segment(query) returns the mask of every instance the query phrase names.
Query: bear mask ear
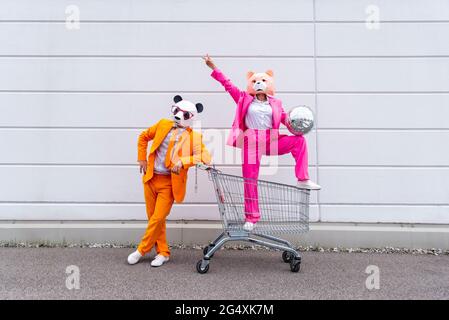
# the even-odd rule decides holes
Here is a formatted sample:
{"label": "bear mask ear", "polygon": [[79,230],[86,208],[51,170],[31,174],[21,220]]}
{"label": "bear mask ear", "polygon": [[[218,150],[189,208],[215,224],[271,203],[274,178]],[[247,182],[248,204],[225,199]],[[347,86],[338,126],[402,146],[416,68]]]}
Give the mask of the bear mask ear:
{"label": "bear mask ear", "polygon": [[274,72],[271,70],[267,70],[266,73],[268,75],[271,77],[275,76],[274,75]]}
{"label": "bear mask ear", "polygon": [[176,95],[173,99],[175,103],[177,103],[181,101],[182,101],[182,97],[180,95]]}
{"label": "bear mask ear", "polygon": [[248,71],[247,74],[247,79],[250,79],[254,74],[254,72],[252,71]]}
{"label": "bear mask ear", "polygon": [[201,113],[203,110],[203,105],[200,103],[198,103],[195,105],[198,113]]}

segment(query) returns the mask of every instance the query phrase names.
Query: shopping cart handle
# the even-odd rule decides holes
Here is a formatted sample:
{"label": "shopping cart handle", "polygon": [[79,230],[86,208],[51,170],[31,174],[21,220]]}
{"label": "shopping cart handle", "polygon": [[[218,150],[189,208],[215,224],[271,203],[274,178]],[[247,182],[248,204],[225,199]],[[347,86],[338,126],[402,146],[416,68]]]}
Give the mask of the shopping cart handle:
{"label": "shopping cart handle", "polygon": [[203,170],[209,170],[213,168],[213,167],[203,163],[198,163],[197,162],[196,167]]}

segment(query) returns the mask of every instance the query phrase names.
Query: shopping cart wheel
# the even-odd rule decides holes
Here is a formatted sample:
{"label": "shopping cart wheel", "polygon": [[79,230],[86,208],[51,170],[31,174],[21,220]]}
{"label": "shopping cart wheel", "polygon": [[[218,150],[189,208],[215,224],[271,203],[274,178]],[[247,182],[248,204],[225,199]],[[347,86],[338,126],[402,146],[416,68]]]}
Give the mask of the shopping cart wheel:
{"label": "shopping cart wheel", "polygon": [[293,257],[292,253],[291,253],[288,251],[284,251],[282,254],[282,258],[285,263],[290,263],[290,261],[291,261]]}
{"label": "shopping cart wheel", "polygon": [[[213,246],[209,245],[207,246],[203,249],[203,253],[205,256],[208,252]],[[212,258],[214,254],[213,254],[209,257]]]}
{"label": "shopping cart wheel", "polygon": [[198,273],[203,274],[207,273],[209,269],[209,264],[208,260],[203,268],[203,260],[199,260],[197,263],[196,268]]}
{"label": "shopping cart wheel", "polygon": [[301,261],[300,257],[299,259],[297,258],[295,258],[290,261],[290,268],[292,272],[298,272],[300,269]]}

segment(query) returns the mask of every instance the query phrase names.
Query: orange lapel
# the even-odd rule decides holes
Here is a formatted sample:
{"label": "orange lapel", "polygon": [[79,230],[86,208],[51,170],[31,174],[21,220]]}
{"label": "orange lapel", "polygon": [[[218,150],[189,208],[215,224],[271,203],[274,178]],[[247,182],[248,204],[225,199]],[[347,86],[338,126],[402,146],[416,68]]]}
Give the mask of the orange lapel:
{"label": "orange lapel", "polygon": [[[186,129],[181,135],[179,140],[174,147],[172,163],[176,163],[179,158],[179,151],[181,150],[182,146],[186,140],[186,139],[190,137],[191,131],[192,131],[190,127],[187,127]],[[189,155],[185,155],[183,154],[180,156],[189,156],[190,154]]]}
{"label": "orange lapel", "polygon": [[161,144],[162,143],[169,132],[173,127],[174,123],[174,121],[167,121],[162,123],[162,125],[157,130],[161,132],[157,132],[150,149],[150,153],[153,153]]}

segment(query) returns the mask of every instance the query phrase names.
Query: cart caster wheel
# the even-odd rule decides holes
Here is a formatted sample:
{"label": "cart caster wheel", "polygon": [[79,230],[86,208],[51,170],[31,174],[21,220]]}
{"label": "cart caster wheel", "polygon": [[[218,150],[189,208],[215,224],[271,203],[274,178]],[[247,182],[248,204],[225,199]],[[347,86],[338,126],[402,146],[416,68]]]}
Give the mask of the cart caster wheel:
{"label": "cart caster wheel", "polygon": [[[209,245],[207,246],[203,249],[203,253],[205,256],[208,252],[213,246]],[[213,254],[209,257],[212,258],[214,254]]]}
{"label": "cart caster wheel", "polygon": [[289,251],[284,251],[282,254],[282,258],[285,263],[290,263],[292,259],[293,256],[292,253],[288,252]]}
{"label": "cart caster wheel", "polygon": [[209,263],[208,261],[204,268],[203,266],[202,268],[203,260],[199,260],[196,265],[197,272],[201,274],[204,274],[208,272],[209,268]]}
{"label": "cart caster wheel", "polygon": [[302,259],[295,259],[297,258],[290,260],[290,267],[291,271],[296,273],[297,272],[300,270],[301,260]]}

